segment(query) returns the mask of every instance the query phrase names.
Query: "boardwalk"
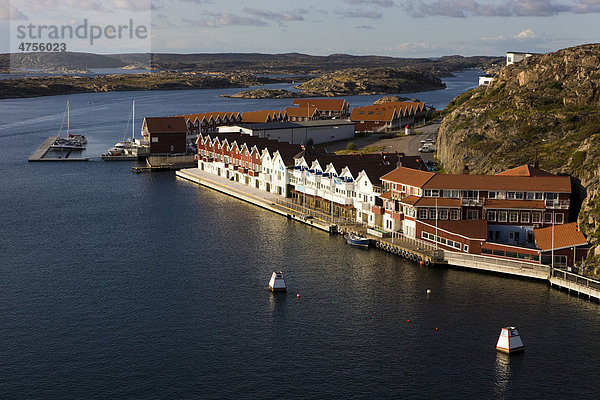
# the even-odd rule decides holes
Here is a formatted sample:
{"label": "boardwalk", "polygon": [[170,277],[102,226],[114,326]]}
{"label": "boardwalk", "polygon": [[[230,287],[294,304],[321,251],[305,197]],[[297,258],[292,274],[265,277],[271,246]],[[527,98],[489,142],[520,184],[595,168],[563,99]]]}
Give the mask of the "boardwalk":
{"label": "boardwalk", "polygon": [[51,162],[74,161],[89,161],[89,158],[73,157],[70,158],[69,156],[71,152],[66,153],[65,157],[46,157],[50,150],[52,145],[59,139],[60,135],[55,135],[50,137],[42,144],[38,150],[29,157],[28,162]]}

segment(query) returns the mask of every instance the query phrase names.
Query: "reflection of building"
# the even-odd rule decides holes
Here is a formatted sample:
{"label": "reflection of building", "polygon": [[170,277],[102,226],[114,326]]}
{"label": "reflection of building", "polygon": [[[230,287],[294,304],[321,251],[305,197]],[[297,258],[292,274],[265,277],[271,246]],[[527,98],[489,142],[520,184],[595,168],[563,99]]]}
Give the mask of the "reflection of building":
{"label": "reflection of building", "polygon": [[530,56],[534,55],[535,53],[514,52],[507,52],[506,55],[506,64],[507,66],[517,62],[519,62]]}

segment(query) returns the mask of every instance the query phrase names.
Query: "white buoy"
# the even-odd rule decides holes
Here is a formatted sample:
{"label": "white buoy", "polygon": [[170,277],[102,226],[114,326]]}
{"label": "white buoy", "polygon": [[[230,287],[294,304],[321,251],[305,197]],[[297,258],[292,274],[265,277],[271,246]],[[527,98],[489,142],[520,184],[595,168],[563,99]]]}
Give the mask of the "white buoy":
{"label": "white buoy", "polygon": [[429,290],[428,288],[426,292],[428,293],[426,294],[428,294],[432,293],[431,292],[430,288]]}
{"label": "white buoy", "polygon": [[274,271],[269,282],[269,287],[271,291],[286,291],[287,287],[284,279],[283,274],[281,271],[277,272]]}
{"label": "white buoy", "polygon": [[505,353],[510,354],[524,351],[524,346],[519,334],[515,327],[504,327],[501,331],[496,347],[497,350]]}

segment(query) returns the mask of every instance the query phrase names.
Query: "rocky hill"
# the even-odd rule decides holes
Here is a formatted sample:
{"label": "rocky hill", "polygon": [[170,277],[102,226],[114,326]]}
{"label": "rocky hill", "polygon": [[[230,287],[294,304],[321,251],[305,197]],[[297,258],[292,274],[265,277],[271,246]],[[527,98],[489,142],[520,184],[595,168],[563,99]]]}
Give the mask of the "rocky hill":
{"label": "rocky hill", "polygon": [[408,69],[385,68],[352,68],[326,74],[318,78],[312,79],[295,87],[301,90],[308,96],[329,96],[388,94],[442,89],[446,87],[440,79],[429,73]]}
{"label": "rocky hill", "polygon": [[596,247],[590,260],[595,263],[592,274],[599,276],[600,241],[600,44],[591,44],[566,49],[551,53],[533,56],[513,65],[503,68],[488,87],[479,87],[463,94],[452,101],[446,110],[437,140],[438,157],[447,172],[460,172],[466,164],[471,171],[478,173],[495,173],[527,162],[532,163],[538,160],[541,168],[555,173],[572,175],[575,179],[574,201],[581,204],[581,210],[576,209],[573,218],[577,218],[581,229]]}
{"label": "rocky hill", "polygon": [[269,83],[279,83],[285,81],[285,79],[261,77],[247,74],[225,74],[209,75],[189,73],[166,73],[121,74],[90,76],[77,76],[65,75],[61,76],[39,77],[8,79],[0,80],[0,99],[9,98],[44,96],[63,94],[135,90],[157,90],[227,88],[254,86]]}

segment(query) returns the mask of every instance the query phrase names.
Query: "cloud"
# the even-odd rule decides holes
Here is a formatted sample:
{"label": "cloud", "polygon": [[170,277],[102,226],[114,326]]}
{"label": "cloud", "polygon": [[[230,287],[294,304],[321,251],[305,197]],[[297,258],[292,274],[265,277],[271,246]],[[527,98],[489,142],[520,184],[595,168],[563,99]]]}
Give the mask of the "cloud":
{"label": "cloud", "polygon": [[396,5],[394,0],[343,0],[345,4],[354,5],[372,5],[382,7],[393,7]]}
{"label": "cloud", "polygon": [[[600,0],[578,0],[574,3],[563,3],[552,0],[506,0],[502,2],[490,4],[475,0],[437,0],[433,1],[413,0],[404,0],[402,6],[406,12],[415,17],[438,16],[442,16],[458,18],[465,18],[471,16],[502,17],[520,16],[527,17],[548,17],[568,12],[577,13],[600,13]],[[361,1],[359,0],[349,0],[352,1]]]}
{"label": "cloud", "polygon": [[246,13],[257,17],[269,20],[282,21],[303,21],[304,19],[303,14],[307,14],[307,10],[301,10],[286,12],[281,12],[263,11],[247,7],[242,10]]}
{"label": "cloud", "polygon": [[360,10],[358,11],[345,11],[341,12],[341,15],[347,18],[360,18],[375,19],[379,19],[383,17],[382,13],[375,11]]}
{"label": "cloud", "polygon": [[215,28],[227,26],[241,25],[242,26],[253,26],[260,27],[269,26],[269,24],[261,19],[256,17],[246,17],[224,12],[218,12],[206,11],[202,14],[207,17],[213,17],[211,18],[202,18],[198,20],[193,20],[184,18],[183,21],[197,27],[206,27]]}
{"label": "cloud", "polygon": [[359,25],[361,26],[356,26],[357,30],[358,29],[373,30],[375,28],[369,25]]}
{"label": "cloud", "polygon": [[526,29],[513,36],[514,39],[521,40],[538,39],[543,37],[539,35],[532,30],[530,29]]}

